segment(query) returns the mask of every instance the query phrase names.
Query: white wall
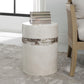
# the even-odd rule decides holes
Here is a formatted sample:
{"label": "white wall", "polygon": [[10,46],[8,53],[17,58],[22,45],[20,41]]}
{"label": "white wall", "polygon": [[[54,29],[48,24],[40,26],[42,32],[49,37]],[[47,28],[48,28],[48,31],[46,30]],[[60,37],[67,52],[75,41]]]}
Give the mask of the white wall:
{"label": "white wall", "polygon": [[59,51],[63,52],[67,51],[68,37],[67,38],[68,34],[67,20],[67,16],[66,9],[66,5],[65,5],[68,0],[46,0],[47,6],[47,10],[50,10],[52,15],[52,21],[57,22],[59,26],[58,30],[59,34]]}
{"label": "white wall", "polygon": [[10,32],[17,32],[21,33],[22,31],[22,23],[25,22],[26,22],[30,19],[27,17],[22,17],[8,16],[1,16],[0,14],[0,31],[1,31],[5,32],[3,31]]}
{"label": "white wall", "polygon": [[[68,42],[67,35],[67,29],[68,31],[67,24],[67,19],[66,10],[65,3],[68,1],[66,0],[46,0],[47,8],[47,10],[50,10],[52,14],[52,19],[53,21],[58,23],[59,25],[59,29],[58,27],[59,33],[59,51],[63,52],[66,51],[67,51],[67,43],[68,45],[67,40]],[[21,32],[22,27],[22,23],[25,22],[27,22],[29,18],[27,17],[19,17],[5,16],[1,16],[0,14],[0,31],[16,32]]]}

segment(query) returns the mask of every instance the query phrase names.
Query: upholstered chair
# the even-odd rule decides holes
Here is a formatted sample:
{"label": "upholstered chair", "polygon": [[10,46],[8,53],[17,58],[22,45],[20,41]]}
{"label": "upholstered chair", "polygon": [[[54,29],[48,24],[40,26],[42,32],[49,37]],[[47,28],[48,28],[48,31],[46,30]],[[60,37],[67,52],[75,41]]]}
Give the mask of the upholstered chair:
{"label": "upholstered chair", "polygon": [[67,9],[68,21],[68,57],[71,57],[71,65],[70,72],[70,76],[74,76],[76,66],[77,58],[77,51],[80,50],[84,50],[84,0],[68,0],[67,7],[66,5]]}

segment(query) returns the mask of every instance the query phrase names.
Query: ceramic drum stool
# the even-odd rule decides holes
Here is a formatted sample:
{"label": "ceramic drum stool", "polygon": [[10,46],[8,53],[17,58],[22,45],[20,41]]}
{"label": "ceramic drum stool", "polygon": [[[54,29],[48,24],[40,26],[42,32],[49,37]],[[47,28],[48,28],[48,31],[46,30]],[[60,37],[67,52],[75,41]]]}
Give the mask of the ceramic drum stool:
{"label": "ceramic drum stool", "polygon": [[49,75],[55,73],[56,73],[57,69],[57,40],[58,42],[57,33],[57,26],[59,26],[55,23],[49,24],[38,24],[33,25],[27,22],[28,23],[23,23],[22,26],[22,33],[23,49],[23,71],[28,74],[33,75]]}

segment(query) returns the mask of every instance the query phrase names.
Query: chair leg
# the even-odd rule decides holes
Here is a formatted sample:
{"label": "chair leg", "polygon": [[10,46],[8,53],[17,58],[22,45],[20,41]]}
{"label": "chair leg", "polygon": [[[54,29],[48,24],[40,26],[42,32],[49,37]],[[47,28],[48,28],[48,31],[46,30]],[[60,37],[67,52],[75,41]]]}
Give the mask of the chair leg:
{"label": "chair leg", "polygon": [[70,76],[74,76],[76,66],[77,58],[77,51],[76,47],[73,47],[72,50],[72,56],[71,63]]}
{"label": "chair leg", "polygon": [[68,44],[68,52],[67,57],[70,57],[71,58],[72,49]]}

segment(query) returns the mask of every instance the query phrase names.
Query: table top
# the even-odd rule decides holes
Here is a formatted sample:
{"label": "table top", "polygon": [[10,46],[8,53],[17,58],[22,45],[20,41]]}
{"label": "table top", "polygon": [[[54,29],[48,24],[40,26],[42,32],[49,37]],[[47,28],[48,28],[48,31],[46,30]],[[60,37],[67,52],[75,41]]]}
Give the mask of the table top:
{"label": "table top", "polygon": [[57,34],[58,30],[58,26],[57,23],[45,24],[33,24],[35,25],[28,23],[30,22],[26,22],[22,24],[22,36],[26,38],[32,38],[36,39],[41,38],[43,39],[48,38],[54,38],[58,36],[58,32]]}

